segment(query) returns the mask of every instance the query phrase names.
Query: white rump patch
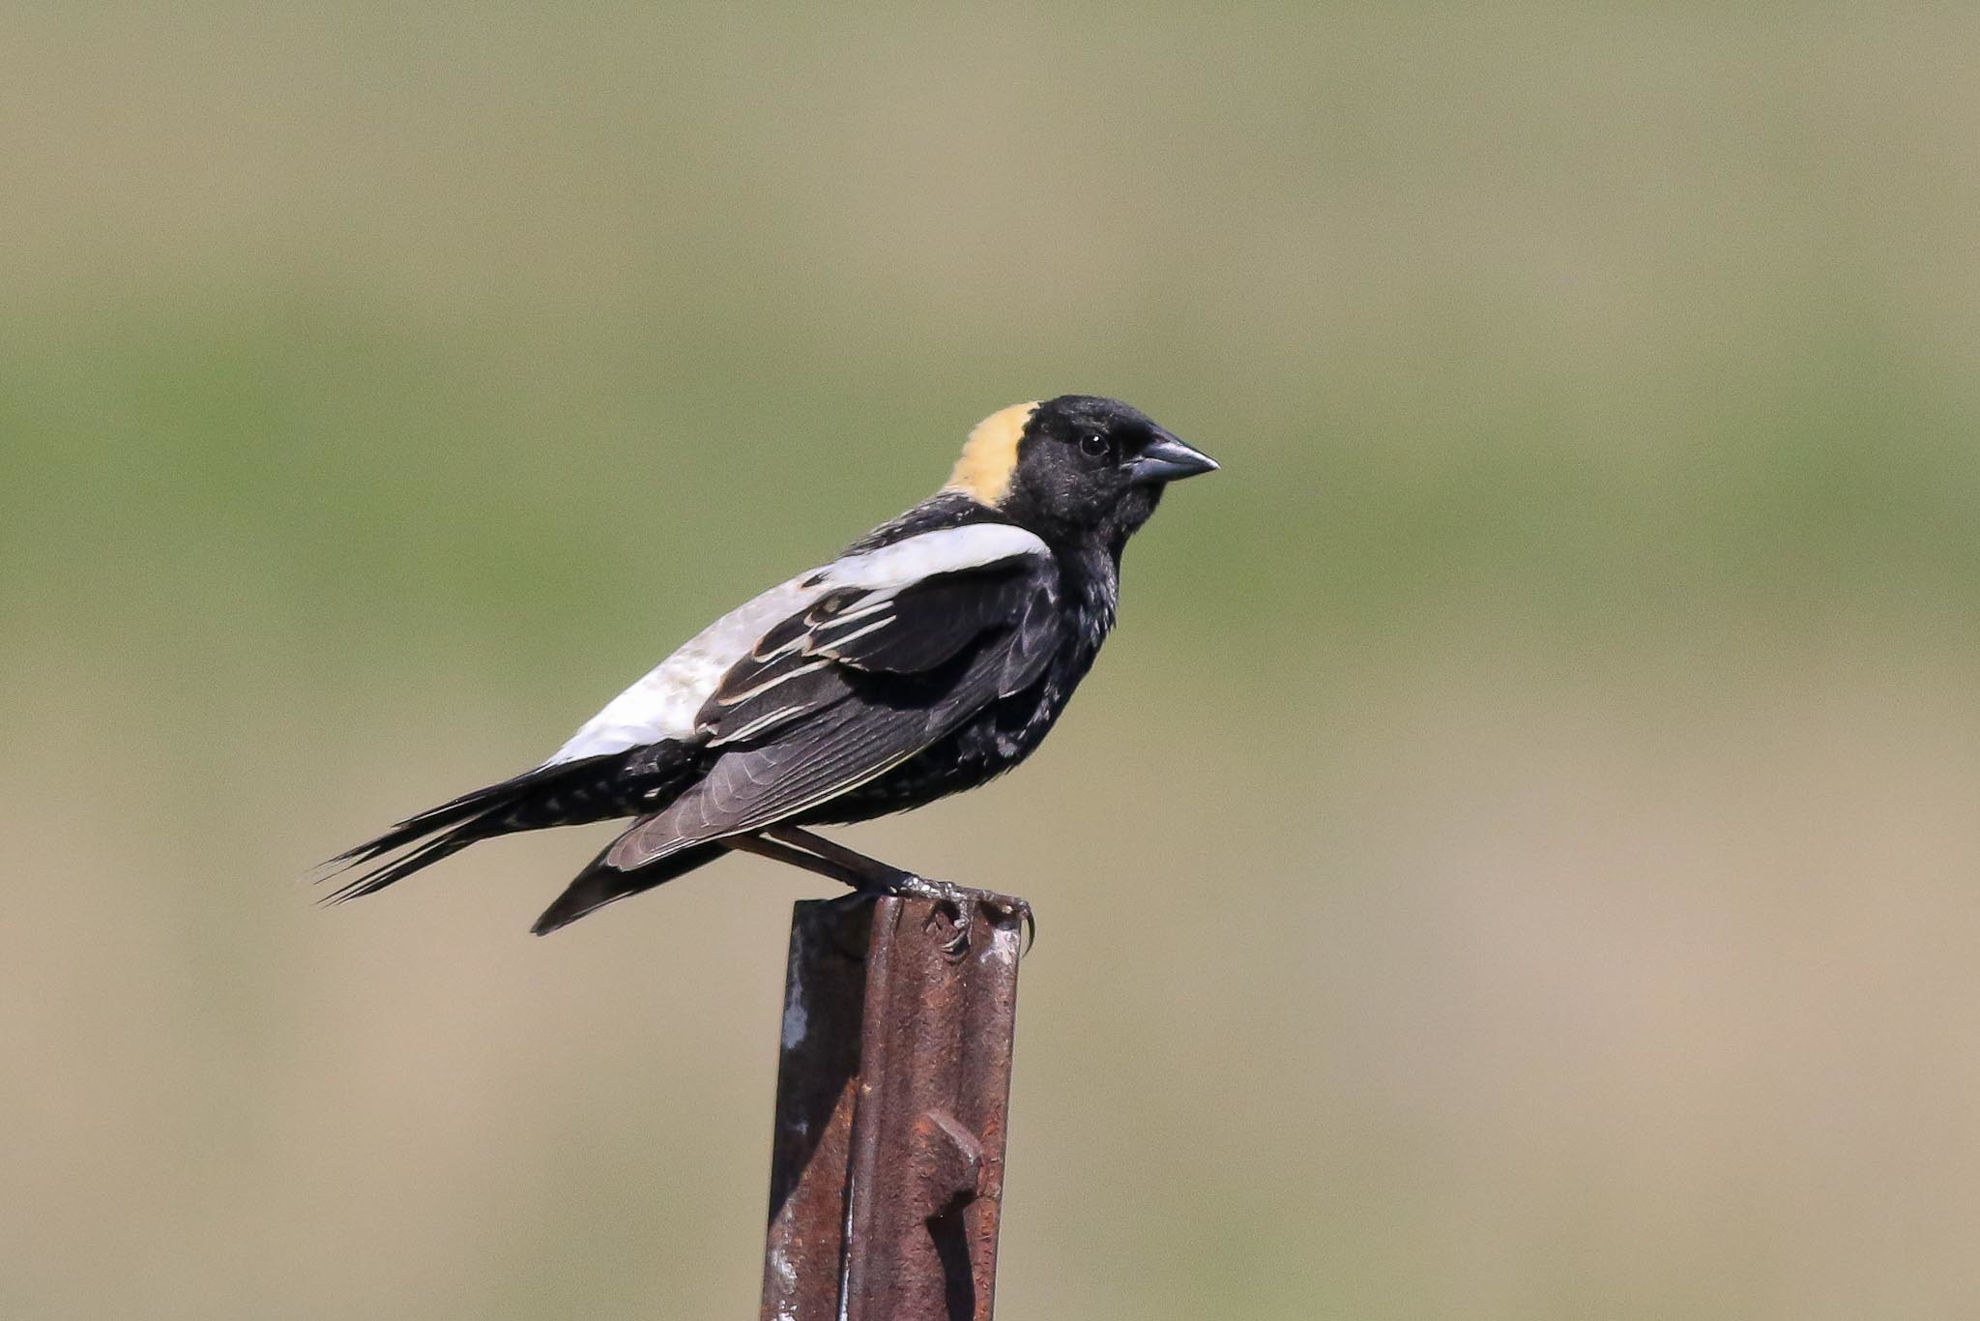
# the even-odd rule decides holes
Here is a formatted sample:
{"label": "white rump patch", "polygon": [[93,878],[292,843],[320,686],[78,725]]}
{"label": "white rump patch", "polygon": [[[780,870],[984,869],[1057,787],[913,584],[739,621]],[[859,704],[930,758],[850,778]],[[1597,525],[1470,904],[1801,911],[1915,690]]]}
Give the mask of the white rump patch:
{"label": "white rump patch", "polygon": [[667,740],[690,741],[695,737],[694,718],[725,673],[748,654],[768,630],[833,591],[851,589],[880,593],[882,600],[929,576],[980,567],[1025,555],[1050,555],[1046,544],[1034,534],[1011,525],[985,523],[925,533],[862,554],[846,556],[775,586],[725,615],[694,636],[585,723],[545,764],[556,764]]}

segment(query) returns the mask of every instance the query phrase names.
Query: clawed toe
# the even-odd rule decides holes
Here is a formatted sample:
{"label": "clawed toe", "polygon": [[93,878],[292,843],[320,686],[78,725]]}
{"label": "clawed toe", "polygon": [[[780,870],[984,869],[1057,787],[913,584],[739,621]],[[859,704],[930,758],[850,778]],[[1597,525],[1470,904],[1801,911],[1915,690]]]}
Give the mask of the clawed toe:
{"label": "clawed toe", "polygon": [[1028,952],[1035,943],[1037,926],[1033,909],[1029,902],[1021,898],[987,891],[971,891],[976,900],[1002,918],[1018,918],[1024,934],[1019,957]]}
{"label": "clawed toe", "polygon": [[973,892],[950,881],[932,880],[908,874],[897,879],[891,888],[897,894],[930,900],[935,906],[927,920],[932,923],[936,912],[947,910],[955,928],[953,934],[941,946],[942,953],[952,961],[960,959],[967,951],[973,934],[974,916]]}
{"label": "clawed toe", "polygon": [[1024,937],[1020,951],[1020,957],[1028,953],[1035,944],[1037,929],[1035,914],[1029,902],[1020,898],[1011,897],[1005,908],[1006,912],[1019,918],[1022,925]]}
{"label": "clawed toe", "polygon": [[952,959],[959,959],[966,953],[973,939],[976,910],[979,904],[1003,918],[1016,917],[1021,923],[1024,935],[1020,954],[1027,953],[1035,943],[1037,926],[1031,905],[1023,899],[970,888],[949,881],[932,880],[905,873],[889,887],[894,894],[930,900],[938,911],[945,911],[955,925],[955,932],[942,946],[943,954]]}

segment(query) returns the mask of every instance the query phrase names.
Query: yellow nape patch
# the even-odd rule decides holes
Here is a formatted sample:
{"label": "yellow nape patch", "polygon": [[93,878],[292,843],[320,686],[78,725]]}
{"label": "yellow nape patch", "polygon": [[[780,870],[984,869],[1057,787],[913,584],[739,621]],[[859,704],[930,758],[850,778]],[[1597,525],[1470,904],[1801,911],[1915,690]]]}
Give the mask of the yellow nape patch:
{"label": "yellow nape patch", "polygon": [[1019,443],[1026,425],[1039,406],[1038,400],[1004,408],[980,422],[970,433],[960,456],[944,489],[966,493],[985,505],[996,505],[1008,493],[1017,461]]}

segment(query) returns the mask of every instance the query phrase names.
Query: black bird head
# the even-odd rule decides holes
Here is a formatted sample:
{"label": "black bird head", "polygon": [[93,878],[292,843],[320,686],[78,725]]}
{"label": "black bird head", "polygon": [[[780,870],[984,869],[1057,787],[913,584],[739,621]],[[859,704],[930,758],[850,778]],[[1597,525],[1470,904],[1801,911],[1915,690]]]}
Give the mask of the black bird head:
{"label": "black bird head", "polygon": [[1219,465],[1129,405],[1099,396],[1065,395],[1046,401],[1014,405],[987,418],[972,431],[947,488],[966,493],[1052,543],[1098,542],[1116,551],[1150,517],[1167,482],[1216,470]]}

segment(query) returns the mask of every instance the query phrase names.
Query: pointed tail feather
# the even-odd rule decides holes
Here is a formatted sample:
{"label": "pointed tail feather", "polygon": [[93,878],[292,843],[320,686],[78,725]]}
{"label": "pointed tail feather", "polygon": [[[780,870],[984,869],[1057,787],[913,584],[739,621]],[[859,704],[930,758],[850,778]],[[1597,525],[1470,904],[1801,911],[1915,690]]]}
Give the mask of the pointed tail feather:
{"label": "pointed tail feather", "polygon": [[653,864],[625,872],[605,862],[609,849],[602,851],[567,887],[530,928],[537,936],[550,933],[614,901],[648,890],[696,869],[728,851],[718,840],[679,851]]}
{"label": "pointed tail feather", "polygon": [[402,856],[368,871],[340,887],[323,899],[324,904],[338,904],[378,891],[434,863],[487,836],[474,830],[478,823],[472,821],[445,834],[426,841]]}
{"label": "pointed tail feather", "polygon": [[497,806],[515,801],[522,789],[537,782],[539,771],[531,771],[496,784],[480,788],[404,819],[379,836],[336,855],[325,865],[340,871],[350,866],[372,861],[405,845],[484,815]]}
{"label": "pointed tail feather", "polygon": [[[334,904],[374,893],[480,840],[522,830],[578,824],[632,814],[628,795],[651,787],[680,766],[678,757],[656,765],[650,755],[640,769],[643,778],[635,785],[625,778],[625,754],[608,755],[538,767],[499,783],[481,788],[403,820],[380,836],[331,858],[323,879],[365,864],[378,863],[329,895],[324,902]],[[379,861],[407,845],[412,848],[389,861]]]}

